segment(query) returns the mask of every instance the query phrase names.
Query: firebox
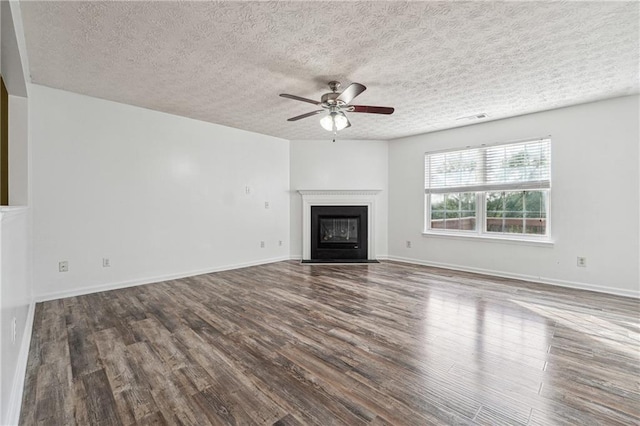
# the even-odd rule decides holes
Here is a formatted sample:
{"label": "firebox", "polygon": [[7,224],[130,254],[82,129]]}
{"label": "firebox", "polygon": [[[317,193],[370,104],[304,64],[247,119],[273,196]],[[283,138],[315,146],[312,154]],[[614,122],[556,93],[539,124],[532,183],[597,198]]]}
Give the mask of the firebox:
{"label": "firebox", "polygon": [[311,260],[366,260],[368,256],[368,239],[367,206],[311,206]]}

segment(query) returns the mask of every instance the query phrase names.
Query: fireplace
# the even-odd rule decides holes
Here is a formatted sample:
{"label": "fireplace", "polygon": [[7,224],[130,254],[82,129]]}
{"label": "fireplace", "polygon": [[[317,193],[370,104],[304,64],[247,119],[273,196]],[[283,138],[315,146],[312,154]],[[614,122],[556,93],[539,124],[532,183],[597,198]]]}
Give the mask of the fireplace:
{"label": "fireplace", "polygon": [[[376,199],[381,190],[301,190],[297,191],[302,197],[302,263],[348,262],[363,263],[376,262],[375,232],[378,221],[376,214]],[[327,232],[321,237],[320,231],[321,223],[318,219],[312,232],[312,210],[321,212],[320,216],[326,216],[322,222]],[[336,213],[334,208],[349,208],[347,211],[338,212],[335,225],[330,217]],[[316,246],[316,242],[312,242],[313,237],[323,244]],[[330,208],[328,213],[321,210],[326,207]],[[335,250],[332,252],[321,252],[326,249]],[[317,247],[312,254],[312,244]],[[354,208],[363,210],[350,210]],[[359,250],[355,254],[353,250]]]}
{"label": "fireplace", "polygon": [[352,206],[339,205],[335,206],[311,206],[311,260],[366,260],[368,256],[368,206]]}

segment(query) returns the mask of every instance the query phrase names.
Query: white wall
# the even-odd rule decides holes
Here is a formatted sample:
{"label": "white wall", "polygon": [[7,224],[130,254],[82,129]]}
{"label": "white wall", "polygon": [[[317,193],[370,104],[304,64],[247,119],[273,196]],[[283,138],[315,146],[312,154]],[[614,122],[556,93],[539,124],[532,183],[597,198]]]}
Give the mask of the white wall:
{"label": "white wall", "polygon": [[[629,295],[639,296],[639,200],[640,194],[638,165],[639,127],[639,97],[631,96],[528,115],[390,141],[389,146],[389,205],[389,256],[425,263],[538,280],[551,283]],[[552,174],[551,217],[552,237],[555,243],[552,247],[544,247],[431,236],[423,236],[424,153],[428,151],[537,137],[552,135]],[[576,256],[587,256],[587,268],[576,267]],[[406,248],[406,240],[413,241],[413,249]]]}
{"label": "white wall", "polygon": [[290,148],[291,175],[290,179],[291,197],[291,226],[290,230],[291,240],[291,257],[300,258],[302,254],[302,199],[296,190],[333,190],[382,189],[381,193],[377,195],[375,218],[376,254],[380,259],[387,256],[388,221],[388,143],[384,141],[358,140],[337,140],[334,144],[328,135],[327,140],[309,140],[291,141]]}
{"label": "white wall", "polygon": [[[49,298],[123,285],[139,283],[288,258],[289,224],[289,142],[285,140],[34,85],[30,89],[30,125],[32,149],[33,232],[34,236],[34,289],[37,298]],[[58,272],[58,261],[69,261],[69,272]],[[102,267],[102,258],[110,258],[111,268]],[[250,186],[250,194],[245,193],[245,186]],[[265,201],[270,202],[270,208],[265,210]],[[266,247],[260,248],[260,241],[265,241]]]}
{"label": "white wall", "polygon": [[[0,235],[1,333],[2,342],[1,349],[1,413],[0,424],[11,424],[15,422],[15,416],[19,408],[22,383],[30,333],[31,322],[28,318],[32,297],[29,281],[29,263],[28,208],[0,207]],[[15,340],[13,336],[13,322],[15,318]]]}

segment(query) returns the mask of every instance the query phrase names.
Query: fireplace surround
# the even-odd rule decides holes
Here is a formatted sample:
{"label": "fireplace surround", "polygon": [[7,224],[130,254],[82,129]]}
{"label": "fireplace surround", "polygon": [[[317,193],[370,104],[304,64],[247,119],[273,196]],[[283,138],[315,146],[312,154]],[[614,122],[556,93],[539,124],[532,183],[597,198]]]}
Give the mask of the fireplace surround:
{"label": "fireplace surround", "polygon": [[[376,196],[382,190],[298,190],[302,197],[302,261],[308,261],[321,260],[322,258],[312,258],[312,207],[319,206],[332,206],[367,207],[364,219],[359,221],[358,235],[366,234],[366,238],[364,255],[360,254],[361,259],[352,259],[348,257],[337,258],[336,260],[342,259],[346,261],[352,260],[375,261],[376,257],[375,244],[375,224]],[[347,242],[338,241],[334,240],[328,244],[353,244],[353,241]],[[351,214],[343,214],[343,219],[354,218]],[[349,221],[335,226],[347,226]],[[353,240],[353,235],[349,235],[349,239]],[[355,225],[351,221],[351,226]]]}

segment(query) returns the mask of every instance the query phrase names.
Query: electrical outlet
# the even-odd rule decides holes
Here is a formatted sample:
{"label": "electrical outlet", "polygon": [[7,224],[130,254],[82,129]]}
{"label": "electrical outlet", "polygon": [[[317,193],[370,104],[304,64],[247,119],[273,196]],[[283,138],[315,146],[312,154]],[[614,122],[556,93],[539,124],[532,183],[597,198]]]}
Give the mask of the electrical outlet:
{"label": "electrical outlet", "polygon": [[278,245],[281,246],[283,245],[283,241],[281,240],[279,240]]}
{"label": "electrical outlet", "polygon": [[265,209],[269,209],[270,207],[270,203],[267,201],[265,201],[264,205]]}
{"label": "electrical outlet", "polygon": [[412,244],[411,241],[407,240],[406,243],[406,248],[412,248]]}
{"label": "electrical outlet", "polygon": [[260,242],[260,247],[263,248],[265,248],[265,242],[263,241]]}
{"label": "electrical outlet", "polygon": [[13,317],[12,322],[12,329],[11,333],[12,339],[12,343],[15,343],[16,339],[17,326],[16,323],[16,317]]}
{"label": "electrical outlet", "polygon": [[577,257],[577,266],[580,267],[586,267],[587,265],[587,261],[586,257]]}
{"label": "electrical outlet", "polygon": [[110,267],[110,259],[108,258],[103,258],[102,261],[102,266],[105,267]]}
{"label": "electrical outlet", "polygon": [[69,268],[68,261],[60,261],[59,264],[59,272],[68,272]]}
{"label": "electrical outlet", "polygon": [[246,187],[245,185],[245,194],[248,195],[251,193],[251,187],[247,185]]}

